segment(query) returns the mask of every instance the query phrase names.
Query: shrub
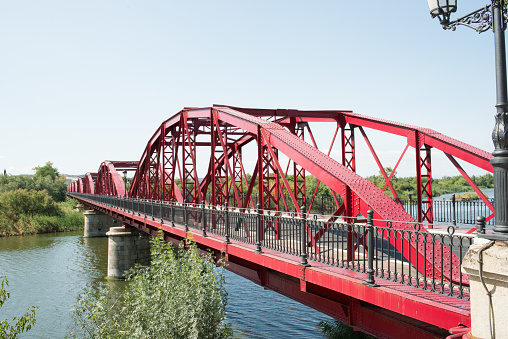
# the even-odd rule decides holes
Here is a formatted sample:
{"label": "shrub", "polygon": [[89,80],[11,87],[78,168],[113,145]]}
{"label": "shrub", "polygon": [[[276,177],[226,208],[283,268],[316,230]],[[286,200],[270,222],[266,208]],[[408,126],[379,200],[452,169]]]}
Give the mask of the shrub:
{"label": "shrub", "polygon": [[42,214],[51,216],[60,215],[62,212],[60,208],[48,194],[46,191],[38,191],[22,189],[17,189],[17,190],[5,192],[0,196],[0,209],[5,215],[18,216],[33,216],[38,214]]}
{"label": "shrub", "polygon": [[128,285],[123,293],[116,292],[109,283],[96,287],[90,286],[86,292],[78,298],[78,303],[74,310],[74,317],[77,323],[89,338],[228,338],[232,336],[231,326],[225,321],[227,294],[224,285],[224,267],[215,268],[211,255],[201,255],[196,245],[191,241],[187,243],[186,247],[182,244],[177,248],[156,237],[152,242],[152,264],[147,267],[136,266],[127,277]]}
{"label": "shrub", "polygon": [[[13,317],[14,324],[9,324],[8,319],[0,320],[0,338],[16,338],[17,334],[28,331],[35,325],[36,321],[35,316],[35,312],[38,307],[33,306],[28,308],[26,313],[22,317]],[[10,295],[5,288],[8,286],[8,279],[4,276],[0,276],[0,308],[1,308]]]}

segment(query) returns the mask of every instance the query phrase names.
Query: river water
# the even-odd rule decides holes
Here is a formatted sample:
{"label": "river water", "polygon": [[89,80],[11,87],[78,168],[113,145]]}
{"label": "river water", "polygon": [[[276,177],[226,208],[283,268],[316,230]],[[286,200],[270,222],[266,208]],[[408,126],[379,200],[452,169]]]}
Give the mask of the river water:
{"label": "river water", "polygon": [[[0,309],[0,320],[23,315],[28,306],[40,306],[35,315],[37,322],[34,328],[19,338],[63,338],[70,335],[74,329],[70,306],[76,303],[76,298],[87,284],[103,280],[107,273],[107,238],[82,238],[82,231],[78,232],[0,238],[0,276],[8,276],[10,297]],[[332,319],[323,314],[276,293],[263,288],[230,272],[226,272],[227,290],[229,295],[227,311],[227,319],[233,326],[236,338],[322,338],[317,327],[319,321]]]}

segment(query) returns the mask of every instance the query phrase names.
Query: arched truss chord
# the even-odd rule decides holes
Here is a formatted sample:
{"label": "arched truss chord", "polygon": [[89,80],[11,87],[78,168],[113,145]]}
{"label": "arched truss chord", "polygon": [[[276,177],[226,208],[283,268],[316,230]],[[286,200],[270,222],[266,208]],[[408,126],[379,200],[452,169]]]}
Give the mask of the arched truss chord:
{"label": "arched truss chord", "polygon": [[83,192],[81,193],[87,193],[94,194],[95,192],[95,184],[97,177],[97,173],[93,173],[87,172],[89,173],[86,173],[84,178],[83,181]]}
{"label": "arched truss chord", "polygon": [[[490,163],[491,154],[475,147],[444,135],[433,130],[366,116],[347,111],[309,111],[256,109],[229,107],[244,113],[261,117],[281,117],[277,121],[281,124],[296,116],[306,122],[332,122],[340,124],[342,132],[342,153],[343,159],[342,164],[348,167],[354,171],[354,129],[360,131],[379,167],[380,172],[384,175],[386,183],[384,188],[389,187],[396,199],[397,195],[392,186],[390,180],[405,154],[409,146],[415,148],[416,164],[417,190],[417,221],[433,224],[433,212],[431,149],[441,150],[490,209],[492,214],[487,217],[487,221],[494,217],[494,207],[458,163],[455,157],[492,173],[492,167]],[[388,133],[405,137],[407,141],[407,145],[393,169],[392,174],[388,176],[380,162],[363,128],[369,128]],[[344,147],[350,147],[349,153]]]}
{"label": "arched truss chord", "polygon": [[83,178],[79,178],[76,183],[77,183],[77,189],[76,187],[77,192],[82,193],[83,193],[84,180]]}
{"label": "arched truss chord", "polygon": [[[220,205],[226,201],[238,208],[254,207],[253,192],[257,190],[261,208],[279,213],[279,199],[287,209],[302,213],[302,206],[308,207],[312,204],[305,201],[305,172],[310,173],[333,191],[337,206],[333,219],[341,216],[346,220],[353,219],[360,214],[365,215],[368,209],[373,209],[375,220],[397,220],[391,226],[398,229],[413,230],[415,220],[405,211],[401,205],[387,196],[370,182],[355,173],[355,130],[359,130],[370,146],[371,151],[376,155],[362,127],[367,127],[406,137],[408,143],[402,155],[406,153],[408,146],[416,148],[419,201],[419,221],[430,220],[432,213],[432,199],[430,149],[435,148],[441,150],[456,164],[455,157],[492,172],[489,161],[492,156],[488,153],[430,130],[363,116],[347,111],[311,111],[246,109],[223,106],[216,106],[209,108],[193,108],[185,109],[162,123],[149,141],[141,158],[130,191],[132,197],[200,204],[204,200],[207,204]],[[444,246],[420,245],[400,239],[391,243],[423,273],[432,275],[434,264],[438,269],[443,258],[444,272],[452,272],[450,279],[460,280],[460,260]],[[340,163],[319,151],[308,124],[310,122],[334,122],[337,127],[330,149],[340,128],[342,142],[342,158]],[[208,170],[200,176],[197,170],[197,153],[198,149],[206,149],[209,155]],[[256,159],[254,166],[247,169],[242,157],[244,146],[254,143],[256,151],[249,156]],[[378,158],[378,164],[395,196],[390,180]],[[279,233],[278,224],[267,225],[277,238]],[[289,160],[286,167],[279,162],[279,154],[284,154]],[[310,138],[311,144],[305,141],[305,134]],[[292,183],[287,178],[293,172]],[[250,179],[246,173],[252,173]]]}
{"label": "arched truss chord", "polygon": [[104,161],[100,166],[97,173],[95,189],[95,194],[102,194],[119,196],[123,197],[126,193],[125,185],[120,173],[124,170],[129,171],[135,171],[138,165],[138,161]]}

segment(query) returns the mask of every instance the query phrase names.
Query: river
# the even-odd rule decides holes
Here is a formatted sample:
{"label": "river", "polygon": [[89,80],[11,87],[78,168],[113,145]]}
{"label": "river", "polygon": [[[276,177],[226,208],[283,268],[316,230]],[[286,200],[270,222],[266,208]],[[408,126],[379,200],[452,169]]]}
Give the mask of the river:
{"label": "river", "polygon": [[[40,306],[36,313],[37,324],[28,332],[19,336],[21,338],[63,338],[70,335],[74,329],[71,311],[71,306],[76,303],[76,298],[87,284],[103,280],[107,273],[107,238],[82,238],[82,231],[77,232],[0,238],[0,276],[8,276],[10,297],[0,309],[0,320],[24,314],[28,306]],[[332,319],[323,314],[274,292],[267,290],[233,273],[226,272],[227,290],[229,294],[227,312],[227,318],[235,330],[235,338],[322,338],[317,326],[319,321]]]}

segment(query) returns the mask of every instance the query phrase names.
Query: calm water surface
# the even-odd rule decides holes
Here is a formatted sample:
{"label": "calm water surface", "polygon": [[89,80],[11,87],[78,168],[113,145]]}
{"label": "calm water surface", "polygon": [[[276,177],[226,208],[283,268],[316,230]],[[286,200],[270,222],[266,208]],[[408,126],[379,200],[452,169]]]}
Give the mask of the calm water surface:
{"label": "calm water surface", "polygon": [[[8,290],[11,296],[0,310],[0,319],[10,318],[24,314],[28,306],[40,306],[36,313],[37,323],[31,331],[20,336],[20,338],[64,338],[72,333],[73,323],[70,310],[78,295],[88,283],[102,281],[107,273],[107,238],[83,238],[81,232],[0,238],[0,276],[7,276],[9,281]],[[230,272],[226,272],[227,288],[229,294],[228,319],[235,329],[235,338],[322,338],[317,328],[318,321],[331,319],[320,313],[276,293],[263,288]]]}

